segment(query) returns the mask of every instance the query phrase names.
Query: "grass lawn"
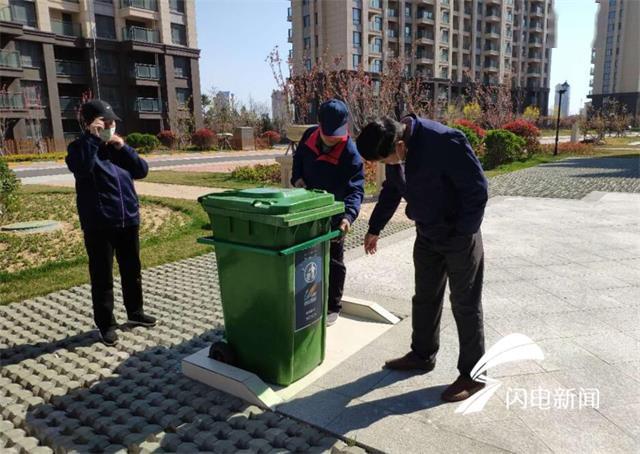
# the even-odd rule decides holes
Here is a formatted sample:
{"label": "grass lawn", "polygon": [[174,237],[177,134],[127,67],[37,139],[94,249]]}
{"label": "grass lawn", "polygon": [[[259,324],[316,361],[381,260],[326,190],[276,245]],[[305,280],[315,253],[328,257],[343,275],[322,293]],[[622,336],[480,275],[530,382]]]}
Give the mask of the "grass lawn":
{"label": "grass lawn", "polygon": [[596,146],[596,149],[619,148],[637,148],[640,152],[640,145],[631,145],[631,143],[636,143],[640,142],[640,136],[627,136],[623,137],[605,137],[603,144]]}
{"label": "grass lawn", "polygon": [[240,189],[244,188],[255,187],[257,184],[231,178],[231,173],[193,172],[166,170],[152,170],[144,180],[146,182],[206,187]]}
{"label": "grass lawn", "polygon": [[[89,282],[86,255],[76,213],[74,190],[41,186],[21,187],[21,208],[8,219],[3,219],[3,223],[16,222],[25,220],[52,219],[64,221],[62,231],[29,235],[0,234],[0,305]],[[145,268],[206,253],[210,248],[197,244],[196,238],[209,234],[209,219],[197,202],[141,196],[142,223],[141,228],[141,259]]]}
{"label": "grass lawn", "polygon": [[[540,132],[542,137],[555,137],[556,133],[556,129],[541,129]],[[567,136],[571,135],[571,129],[560,129],[559,131],[559,135],[562,136]]]}

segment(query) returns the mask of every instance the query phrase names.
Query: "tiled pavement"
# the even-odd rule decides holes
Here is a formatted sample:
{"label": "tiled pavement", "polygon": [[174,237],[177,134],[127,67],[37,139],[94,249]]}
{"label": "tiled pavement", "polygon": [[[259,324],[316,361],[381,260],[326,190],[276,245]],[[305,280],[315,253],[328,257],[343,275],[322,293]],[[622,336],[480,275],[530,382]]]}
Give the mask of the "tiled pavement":
{"label": "tiled pavement", "polygon": [[[257,409],[181,376],[178,360],[218,338],[221,321],[215,263],[212,254],[144,271],[145,295],[150,312],[160,315],[164,323],[153,330],[134,329],[123,332],[118,348],[103,347],[92,330],[89,286],[82,286],[0,308],[0,452],[64,452],[74,450],[81,452],[213,451],[219,452],[324,451],[336,445],[336,438],[290,418]],[[535,219],[554,213],[553,205],[541,210],[524,211],[518,222],[522,236],[503,245],[511,253],[493,260],[498,266],[487,272],[487,287],[495,289],[492,303],[512,308],[511,291],[532,301],[516,305],[519,313],[523,310],[534,311],[531,321],[532,332],[546,341],[550,331],[577,331],[586,324],[563,315],[578,303],[589,304],[594,310],[609,309],[603,322],[608,327],[633,326],[634,319],[625,316],[624,307],[630,299],[640,300],[632,284],[637,281],[631,256],[620,262],[619,249],[600,248],[596,255],[566,228],[580,229],[582,219],[562,218],[564,233],[553,232],[555,242],[532,248],[530,240],[540,239]],[[550,186],[566,188],[555,195],[567,198],[583,197],[587,180],[590,188],[639,192],[637,162],[631,159],[584,161],[578,171],[571,165],[527,170],[492,179],[492,193],[541,195]],[[610,342],[602,343],[595,332],[586,331],[577,342],[548,346],[559,358],[544,365],[562,378],[562,361],[571,351],[584,364],[591,364],[592,356],[607,356],[622,372],[618,381],[631,374],[638,363],[628,361],[627,349],[633,348],[638,338],[637,322],[634,330],[608,330]],[[406,314],[404,294],[412,287],[410,271],[398,289],[388,279],[375,288],[378,295],[388,295],[390,309]],[[628,242],[634,237],[616,227],[632,213],[609,215],[601,233],[618,242]],[[630,409],[613,406],[600,413],[629,432],[639,430],[623,416]],[[518,320],[503,316],[489,322],[491,340],[517,325]],[[358,386],[369,386],[381,376],[354,375],[354,383],[340,387],[346,393],[357,393]],[[360,221],[348,239],[348,248],[358,247],[367,225]],[[534,297],[543,291],[552,293],[553,304],[544,304]],[[410,224],[398,220],[386,233],[406,229]],[[516,432],[524,422],[511,419],[505,427]],[[574,281],[582,273],[591,276],[587,287]],[[607,272],[615,272],[616,287],[611,288]],[[352,413],[353,417],[374,408],[365,406]],[[602,238],[593,234],[588,240],[597,246]],[[584,269],[571,268],[570,263],[579,260]],[[117,304],[119,320],[124,320],[121,304]],[[405,269],[406,256],[395,269]],[[552,319],[540,319],[549,311]],[[406,321],[397,328],[407,330]],[[482,432],[482,423],[473,429]],[[546,421],[539,422],[542,431]]]}

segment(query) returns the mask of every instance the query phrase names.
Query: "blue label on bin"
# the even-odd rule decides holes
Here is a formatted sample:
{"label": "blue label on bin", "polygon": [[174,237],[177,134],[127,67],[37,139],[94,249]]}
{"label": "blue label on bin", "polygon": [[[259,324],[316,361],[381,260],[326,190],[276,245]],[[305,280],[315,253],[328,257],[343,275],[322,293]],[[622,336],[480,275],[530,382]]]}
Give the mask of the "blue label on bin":
{"label": "blue label on bin", "polygon": [[295,254],[295,332],[312,324],[322,318],[324,297],[323,299],[324,284],[323,251],[323,244],[319,244]]}

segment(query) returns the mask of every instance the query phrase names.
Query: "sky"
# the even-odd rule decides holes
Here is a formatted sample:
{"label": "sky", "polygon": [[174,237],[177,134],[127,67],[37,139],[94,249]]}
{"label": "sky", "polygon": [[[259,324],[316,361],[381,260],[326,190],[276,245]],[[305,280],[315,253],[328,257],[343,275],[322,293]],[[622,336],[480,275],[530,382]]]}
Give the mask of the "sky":
{"label": "sky", "polygon": [[[249,98],[270,105],[270,94],[276,86],[269,65],[265,60],[270,51],[277,45],[283,58],[287,58],[290,45],[287,41],[287,35],[290,24],[287,20],[287,9],[290,4],[289,0],[196,0],[196,12],[198,43],[201,50],[200,69],[202,93],[208,93],[213,88],[220,91],[232,91],[241,102],[248,102]],[[577,113],[587,100],[591,51],[594,34],[597,5],[594,0],[556,0],[555,5],[558,21],[557,47],[552,54],[550,112],[554,101],[553,91],[556,84],[566,81],[571,85],[570,114]]]}

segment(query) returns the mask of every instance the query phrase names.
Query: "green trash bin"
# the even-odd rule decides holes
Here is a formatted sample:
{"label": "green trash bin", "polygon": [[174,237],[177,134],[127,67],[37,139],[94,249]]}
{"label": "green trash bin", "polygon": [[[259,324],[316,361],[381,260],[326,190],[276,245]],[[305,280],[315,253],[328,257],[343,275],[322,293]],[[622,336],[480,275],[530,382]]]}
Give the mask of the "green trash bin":
{"label": "green trash bin", "polygon": [[215,245],[225,327],[225,342],[212,345],[210,356],[256,373],[265,381],[286,386],[306,375],[322,362],[324,357],[329,264],[329,241],[340,235],[340,231],[331,231],[331,217],[344,211],[344,203],[335,201],[333,195],[322,191],[310,191],[303,189],[258,188],[245,190],[234,190],[200,197],[199,201],[209,216],[215,236],[199,239],[201,243]]}

